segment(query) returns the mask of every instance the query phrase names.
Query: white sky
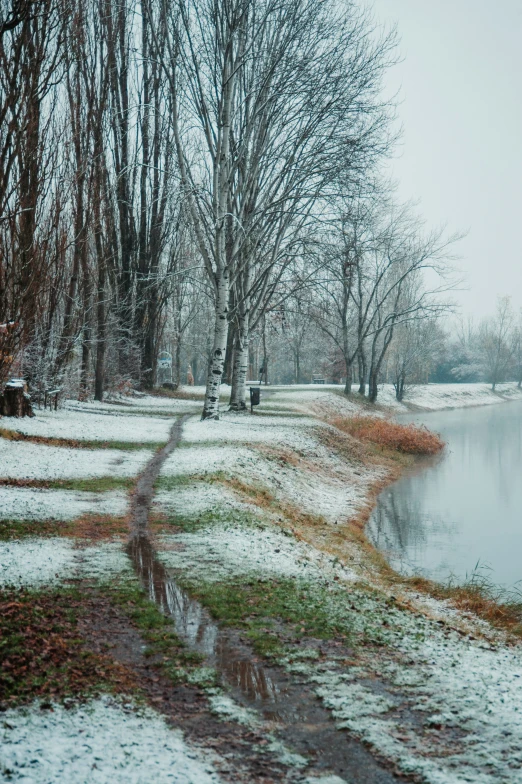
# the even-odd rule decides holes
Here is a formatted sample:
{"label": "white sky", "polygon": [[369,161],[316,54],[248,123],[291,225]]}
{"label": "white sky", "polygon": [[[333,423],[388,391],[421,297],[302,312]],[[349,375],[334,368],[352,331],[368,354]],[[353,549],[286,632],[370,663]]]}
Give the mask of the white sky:
{"label": "white sky", "polygon": [[446,223],[451,230],[468,231],[467,237],[459,243],[460,264],[470,290],[455,295],[465,314],[478,318],[494,310],[497,295],[510,295],[515,308],[522,307],[522,0],[372,0],[376,20],[386,24],[397,23],[402,62],[394,67],[387,80],[387,91],[400,90],[399,116],[404,132],[397,158],[393,164],[393,175],[399,182],[400,199],[420,199],[420,210],[432,226]]}

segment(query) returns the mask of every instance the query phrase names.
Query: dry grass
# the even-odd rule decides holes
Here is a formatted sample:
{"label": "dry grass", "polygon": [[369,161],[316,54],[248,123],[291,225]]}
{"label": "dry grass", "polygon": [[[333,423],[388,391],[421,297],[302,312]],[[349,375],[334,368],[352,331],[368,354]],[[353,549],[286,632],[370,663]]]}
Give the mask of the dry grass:
{"label": "dry grass", "polygon": [[362,416],[350,418],[337,418],[331,422],[335,427],[361,441],[365,441],[387,449],[391,449],[403,454],[412,455],[435,455],[444,448],[444,443],[440,437],[426,428],[417,426],[412,424],[406,425],[399,424],[384,418]]}
{"label": "dry grass", "polygon": [[519,592],[507,591],[501,587],[495,585],[486,574],[477,569],[464,583],[460,584],[449,583],[445,584],[439,584],[421,577],[414,577],[404,580],[409,587],[438,599],[449,601],[452,606],[464,613],[473,615],[479,618],[517,638],[522,638],[522,596]]}

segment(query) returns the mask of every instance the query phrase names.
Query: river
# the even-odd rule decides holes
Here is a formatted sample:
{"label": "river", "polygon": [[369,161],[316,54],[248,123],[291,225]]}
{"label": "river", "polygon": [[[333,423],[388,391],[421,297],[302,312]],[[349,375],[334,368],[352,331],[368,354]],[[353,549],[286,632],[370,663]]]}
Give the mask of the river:
{"label": "river", "polygon": [[459,582],[469,578],[476,568],[495,583],[511,589],[522,579],[522,401],[487,406],[398,416],[401,423],[415,422],[439,433],[447,444],[442,455],[420,461],[413,470],[382,492],[367,527],[368,538],[379,549],[384,552],[390,564],[405,575],[419,574],[443,582],[451,578]]}

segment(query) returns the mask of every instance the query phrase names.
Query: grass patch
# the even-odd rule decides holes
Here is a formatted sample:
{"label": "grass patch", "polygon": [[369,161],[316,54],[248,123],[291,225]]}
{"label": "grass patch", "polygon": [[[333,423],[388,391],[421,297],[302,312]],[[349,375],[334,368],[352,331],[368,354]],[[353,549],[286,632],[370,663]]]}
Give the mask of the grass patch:
{"label": "grass patch", "polygon": [[393,601],[371,589],[353,588],[348,594],[344,589],[328,584],[285,578],[268,581],[259,579],[235,580],[207,583],[200,581],[196,583],[182,578],[181,582],[191,595],[207,608],[214,618],[223,624],[242,630],[258,654],[270,657],[282,657],[304,641],[336,641],[354,647],[365,644],[381,646],[391,644],[404,623],[406,615]]}
{"label": "grass patch", "polygon": [[210,474],[184,474],[172,476],[159,476],[155,483],[154,487],[156,491],[161,491],[170,492],[178,490],[180,488],[192,485],[200,481],[209,483],[220,482],[228,478],[228,474],[221,471]]}
{"label": "grass patch", "polygon": [[449,600],[452,605],[463,612],[472,614],[486,621],[496,628],[500,629],[517,638],[522,638],[522,593],[518,590],[508,590],[495,584],[490,578],[485,569],[477,565],[471,576],[461,583],[450,580],[445,584],[441,584],[419,577],[404,578],[404,582],[410,587],[441,600]]}
{"label": "grass patch", "polygon": [[[155,603],[150,600],[141,587],[135,581],[129,581],[107,586],[105,590],[112,604],[120,608],[139,631],[147,646],[144,653],[173,684],[184,681],[197,682],[202,658],[199,654],[188,650],[173,630],[173,622],[159,611]],[[206,673],[205,681],[214,680],[215,676]]]}
{"label": "grass patch", "polygon": [[335,418],[331,423],[340,430],[347,433],[357,439],[367,442],[408,455],[435,455],[444,448],[444,443],[441,438],[424,427],[411,424],[403,425],[384,418],[359,416],[351,418]]}
{"label": "grass patch", "polygon": [[135,479],[131,477],[116,477],[107,476],[103,477],[51,480],[43,479],[34,479],[0,478],[0,485],[7,486],[24,487],[40,489],[58,489],[85,492],[105,492],[121,489],[127,491],[133,487]]}
{"label": "grass patch", "polygon": [[22,520],[0,519],[0,541],[8,541],[29,538],[71,537],[90,543],[128,535],[129,529],[128,521],[124,518],[106,515],[87,514],[74,519],[66,521],[49,519],[43,520]]}
{"label": "grass patch", "polygon": [[131,673],[108,656],[96,654],[88,650],[78,632],[78,618],[82,610],[82,595],[80,591],[70,588],[65,588],[43,591],[30,590],[26,588],[12,589],[0,590],[0,659],[2,663],[0,670],[0,703],[6,707],[31,701],[36,698],[54,700],[70,697],[88,696],[104,691],[128,691],[136,686]]}
{"label": "grass patch", "polygon": [[173,526],[182,531],[190,533],[216,525],[222,525],[226,524],[239,527],[244,526],[250,527],[259,526],[259,517],[249,512],[231,508],[224,508],[219,506],[216,506],[194,515],[180,514],[179,515],[168,513],[158,522],[163,523],[163,528]]}

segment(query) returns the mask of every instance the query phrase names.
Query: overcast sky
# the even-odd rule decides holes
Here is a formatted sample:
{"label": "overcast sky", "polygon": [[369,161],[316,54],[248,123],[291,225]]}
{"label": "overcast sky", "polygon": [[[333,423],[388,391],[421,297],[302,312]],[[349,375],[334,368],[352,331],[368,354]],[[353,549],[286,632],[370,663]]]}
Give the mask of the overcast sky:
{"label": "overcast sky", "polygon": [[447,223],[450,228],[469,233],[459,246],[460,264],[470,288],[456,296],[464,312],[478,318],[494,309],[496,295],[511,295],[514,307],[522,306],[522,0],[372,0],[377,21],[397,24],[403,61],[394,68],[387,80],[387,90],[400,89],[399,115],[404,131],[398,157],[393,164],[394,177],[399,181],[399,197],[419,199],[421,211],[431,224]]}

